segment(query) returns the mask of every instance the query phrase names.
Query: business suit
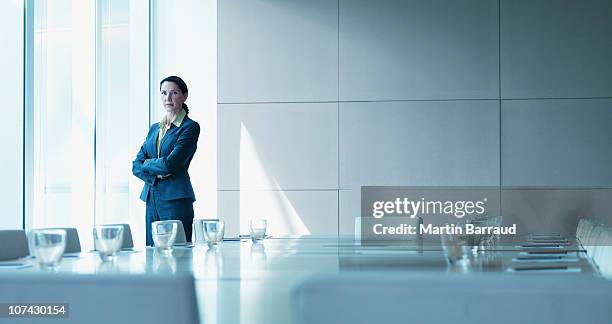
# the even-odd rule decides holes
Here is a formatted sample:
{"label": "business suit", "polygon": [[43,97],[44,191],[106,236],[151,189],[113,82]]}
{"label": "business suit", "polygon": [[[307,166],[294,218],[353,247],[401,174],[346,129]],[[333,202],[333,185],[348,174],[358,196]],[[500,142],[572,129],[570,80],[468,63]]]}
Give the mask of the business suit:
{"label": "business suit", "polygon": [[[189,165],[196,151],[200,128],[198,123],[185,116],[178,127],[172,122],[160,142],[158,151],[158,141],[160,129],[160,123],[153,124],[150,128],[145,141],[133,163],[132,171],[134,175],[146,182],[139,198],[147,203],[146,222],[146,233],[147,245],[153,245],[151,234],[151,223],[158,220],[167,220],[174,219],[182,221],[188,241],[191,241],[191,234],[193,218],[193,204],[195,197],[188,172]],[[157,176],[165,176],[161,179]]]}

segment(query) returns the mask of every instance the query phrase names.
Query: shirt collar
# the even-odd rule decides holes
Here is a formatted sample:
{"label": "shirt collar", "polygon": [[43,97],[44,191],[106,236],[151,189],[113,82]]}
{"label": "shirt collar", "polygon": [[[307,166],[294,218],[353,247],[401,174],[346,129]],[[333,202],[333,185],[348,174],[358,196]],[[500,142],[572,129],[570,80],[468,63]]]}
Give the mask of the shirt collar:
{"label": "shirt collar", "polygon": [[[186,113],[184,109],[181,109],[181,110],[172,122],[176,127],[180,127],[186,115]],[[160,128],[162,128],[166,127],[167,122],[166,118],[168,117],[166,116],[165,115],[159,123]]]}

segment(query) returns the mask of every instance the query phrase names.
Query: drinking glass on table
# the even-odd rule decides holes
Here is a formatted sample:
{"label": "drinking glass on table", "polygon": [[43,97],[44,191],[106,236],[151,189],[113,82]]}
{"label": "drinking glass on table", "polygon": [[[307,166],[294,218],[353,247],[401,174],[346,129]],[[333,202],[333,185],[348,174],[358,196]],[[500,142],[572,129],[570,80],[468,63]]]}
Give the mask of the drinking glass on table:
{"label": "drinking glass on table", "polygon": [[113,261],[116,259],[116,255],[119,250],[121,250],[123,242],[123,226],[117,225],[99,225],[94,227],[94,240],[95,248],[99,253],[101,260],[105,262],[108,261]]}
{"label": "drinking glass on table", "polygon": [[152,236],[154,243],[155,247],[162,251],[167,255],[170,255],[172,252],[173,246],[176,240],[177,232],[178,228],[176,222],[168,221],[157,221],[152,223]]}
{"label": "drinking glass on table", "polygon": [[209,248],[217,247],[223,241],[225,224],[223,221],[217,220],[203,220],[202,223],[203,231],[205,240]]}
{"label": "drinking glass on table", "polygon": [[33,231],[33,241],[34,247],[33,251],[41,268],[50,270],[54,270],[58,267],[66,247],[66,231],[59,229],[54,230],[46,229],[42,229]]}
{"label": "drinking glass on table", "polygon": [[[482,234],[472,234],[470,242],[474,253],[478,252],[482,252],[493,249],[493,247],[497,245],[499,240],[499,234],[494,234],[486,232]],[[497,227],[501,226],[502,222],[502,216],[484,216],[482,217],[478,217],[467,221],[467,223],[472,224],[476,228],[482,228]]]}
{"label": "drinking glass on table", "polygon": [[267,220],[265,219],[251,219],[249,223],[249,233],[252,241],[255,243],[264,239],[266,232],[267,224]]}
{"label": "drinking glass on table", "polygon": [[469,265],[472,252],[472,247],[470,243],[470,236],[462,234],[458,234],[442,233],[441,236],[441,241],[444,254],[449,265],[453,266],[456,265],[462,266]]}

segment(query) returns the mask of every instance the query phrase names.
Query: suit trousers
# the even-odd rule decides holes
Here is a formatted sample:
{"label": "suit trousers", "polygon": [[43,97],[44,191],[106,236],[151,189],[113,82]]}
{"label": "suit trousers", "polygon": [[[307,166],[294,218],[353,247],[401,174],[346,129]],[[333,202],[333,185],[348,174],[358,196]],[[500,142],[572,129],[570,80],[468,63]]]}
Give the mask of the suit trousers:
{"label": "suit trousers", "polygon": [[146,242],[147,246],[153,246],[154,244],[152,238],[152,223],[156,221],[165,220],[180,220],[183,224],[187,242],[191,242],[193,217],[194,218],[193,202],[191,198],[168,200],[159,199],[159,194],[154,186],[149,192],[146,202]]}

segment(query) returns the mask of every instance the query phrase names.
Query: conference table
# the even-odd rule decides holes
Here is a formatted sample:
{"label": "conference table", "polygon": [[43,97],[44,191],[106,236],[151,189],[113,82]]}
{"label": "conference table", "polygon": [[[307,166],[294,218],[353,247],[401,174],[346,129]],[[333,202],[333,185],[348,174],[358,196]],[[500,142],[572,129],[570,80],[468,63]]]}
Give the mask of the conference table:
{"label": "conference table", "polygon": [[[541,265],[517,260],[517,256],[542,249],[523,248],[519,245],[497,246],[486,251],[474,251],[470,262],[461,266],[449,265],[439,244],[375,245],[365,245],[355,241],[353,236],[295,236],[268,238],[256,244],[245,238],[225,241],[217,248],[209,248],[205,245],[176,246],[169,257],[152,247],[121,251],[114,262],[102,262],[96,252],[87,252],[65,255],[56,272],[63,273],[86,274],[108,273],[117,274],[192,274],[195,280],[201,323],[294,323],[291,304],[292,294],[299,284],[313,275],[363,272],[380,273],[402,273],[476,276],[484,274],[498,276],[522,276],[526,274],[548,276],[587,276],[602,277],[585,253],[575,246],[563,247],[559,251],[576,260],[570,264],[558,264],[572,271],[554,269],[555,263],[546,263],[546,269],[540,269]],[[22,273],[46,271],[39,268],[34,258],[20,260],[25,266],[13,269],[1,268],[6,262],[0,262],[0,276],[4,272],[18,272]]]}

